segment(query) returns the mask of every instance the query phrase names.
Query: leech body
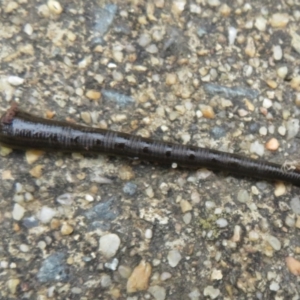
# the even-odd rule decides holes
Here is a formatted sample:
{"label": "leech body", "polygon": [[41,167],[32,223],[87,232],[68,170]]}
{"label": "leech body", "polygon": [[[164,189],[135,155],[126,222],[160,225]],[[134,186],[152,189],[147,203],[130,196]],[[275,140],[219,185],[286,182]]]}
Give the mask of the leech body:
{"label": "leech body", "polygon": [[45,119],[19,110],[15,104],[0,118],[0,143],[10,148],[33,149],[40,149],[48,151],[79,152],[101,153],[111,155],[117,155],[131,157],[138,157],[139,159],[158,162],[171,165],[173,163],[186,167],[197,168],[203,167],[228,172],[237,175],[259,178],[269,180],[276,180],[285,181],[300,186],[300,172],[296,169],[288,171],[284,170],[281,165],[261,160],[252,159],[241,155],[223,152],[215,150],[193,146],[176,144],[108,130],[88,127],[66,122]]}

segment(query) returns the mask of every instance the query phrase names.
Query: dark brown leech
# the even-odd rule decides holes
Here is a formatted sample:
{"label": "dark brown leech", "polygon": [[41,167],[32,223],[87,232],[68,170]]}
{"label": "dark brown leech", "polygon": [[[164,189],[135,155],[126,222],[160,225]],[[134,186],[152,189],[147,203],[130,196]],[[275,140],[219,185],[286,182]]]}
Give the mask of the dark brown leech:
{"label": "dark brown leech", "polygon": [[132,157],[137,157],[143,160],[155,161],[166,164],[176,163],[180,166],[195,168],[204,167],[229,172],[238,175],[260,178],[270,180],[281,180],[300,186],[300,172],[296,169],[288,171],[284,170],[281,165],[261,160],[256,160],[240,155],[204,148],[186,145],[175,144],[108,130],[83,126],[66,122],[44,119],[19,110],[14,104],[1,118],[0,121],[0,143],[11,148],[19,148],[24,149],[29,148],[42,149],[48,151],[79,152],[83,152],[102,153],[110,155],[118,155]]}

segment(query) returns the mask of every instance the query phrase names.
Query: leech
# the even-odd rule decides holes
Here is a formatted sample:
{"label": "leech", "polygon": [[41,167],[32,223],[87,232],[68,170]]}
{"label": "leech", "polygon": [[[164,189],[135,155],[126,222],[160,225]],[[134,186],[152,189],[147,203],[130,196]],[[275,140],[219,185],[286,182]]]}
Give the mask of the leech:
{"label": "leech", "polygon": [[178,166],[193,168],[205,167],[209,169],[224,171],[237,175],[264,179],[273,181],[276,180],[288,182],[300,186],[300,170],[297,168],[289,168],[288,171],[282,165],[262,160],[258,160],[246,157],[242,155],[223,152],[216,150],[155,140],[134,135],[97,128],[93,128],[66,122],[46,119],[21,111],[15,104],[0,118],[0,143],[10,148],[33,149],[41,149],[47,151],[94,153],[124,156],[162,163],[173,167]]}

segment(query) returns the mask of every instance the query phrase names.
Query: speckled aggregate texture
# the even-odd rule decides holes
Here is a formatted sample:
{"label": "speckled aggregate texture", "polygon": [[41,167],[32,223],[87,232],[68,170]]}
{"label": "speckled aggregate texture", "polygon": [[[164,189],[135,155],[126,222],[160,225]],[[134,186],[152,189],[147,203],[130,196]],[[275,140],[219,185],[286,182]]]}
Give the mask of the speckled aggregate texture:
{"label": "speckled aggregate texture", "polygon": [[[38,115],[170,141],[201,146],[263,158],[279,163],[287,170],[299,167],[300,45],[300,3],[296,0],[235,0],[231,1],[209,0],[54,1],[3,0],[0,9],[0,113],[4,112],[14,100],[23,109]],[[129,300],[162,299],[299,299],[300,251],[300,189],[287,184],[233,177],[229,174],[201,169],[196,171],[169,167],[131,159],[91,155],[12,151],[2,146],[0,153],[0,299],[124,299]]]}

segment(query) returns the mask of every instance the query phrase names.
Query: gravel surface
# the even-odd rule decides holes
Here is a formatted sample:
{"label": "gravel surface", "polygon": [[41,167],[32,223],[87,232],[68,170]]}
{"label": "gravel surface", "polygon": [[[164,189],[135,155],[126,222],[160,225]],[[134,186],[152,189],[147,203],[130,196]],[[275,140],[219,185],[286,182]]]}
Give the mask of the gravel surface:
{"label": "gravel surface", "polygon": [[[208,147],[281,163],[287,170],[299,166],[300,62],[300,6],[297,0],[225,1],[215,0],[83,1],[53,1],[3,0],[0,9],[0,109],[1,115],[14,100],[23,109],[48,118],[73,121],[90,126],[106,128],[163,140]],[[124,299],[129,300],[152,299],[158,300],[207,299],[299,299],[300,251],[300,211],[299,188],[287,184],[261,181],[203,169],[194,171],[122,158],[91,155],[13,151],[2,146],[0,156],[0,299]]]}

